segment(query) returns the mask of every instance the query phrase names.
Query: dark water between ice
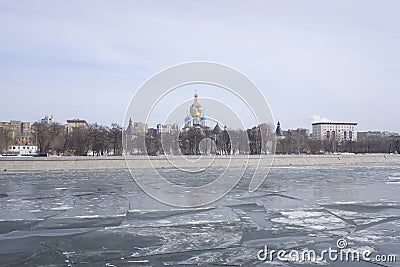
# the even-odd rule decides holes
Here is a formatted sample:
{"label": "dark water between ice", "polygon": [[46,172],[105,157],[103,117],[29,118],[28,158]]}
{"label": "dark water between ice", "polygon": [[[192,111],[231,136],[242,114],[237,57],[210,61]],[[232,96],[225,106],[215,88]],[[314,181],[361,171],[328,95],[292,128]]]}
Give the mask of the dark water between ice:
{"label": "dark water between ice", "polygon": [[[180,209],[161,204],[144,194],[133,181],[128,171],[12,173],[0,173],[0,266],[174,266],[178,265],[279,266],[380,266],[364,261],[347,263],[326,261],[311,263],[262,262],[257,259],[257,252],[266,245],[272,249],[313,249],[317,251],[336,246],[337,239],[344,237],[351,248],[358,249],[369,248],[375,253],[397,255],[397,263],[385,263],[381,266],[400,266],[400,165],[369,165],[365,166],[344,166],[273,168],[263,186],[255,194],[247,191],[248,177],[223,199],[208,206],[195,209]],[[185,185],[201,185],[213,179],[212,175],[200,175],[191,180],[177,171],[164,170],[170,181]]]}

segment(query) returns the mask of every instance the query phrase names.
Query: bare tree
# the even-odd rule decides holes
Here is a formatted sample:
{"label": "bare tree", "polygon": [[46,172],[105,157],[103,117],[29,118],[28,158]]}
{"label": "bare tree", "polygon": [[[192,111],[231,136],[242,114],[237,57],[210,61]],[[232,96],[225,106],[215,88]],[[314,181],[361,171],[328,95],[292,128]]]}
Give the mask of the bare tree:
{"label": "bare tree", "polygon": [[47,153],[50,149],[50,142],[51,138],[48,124],[37,122],[35,122],[32,126],[33,134],[35,135],[39,149],[40,154],[41,153]]}
{"label": "bare tree", "polygon": [[0,130],[0,153],[3,153],[7,151],[9,146],[13,144],[13,140],[11,134],[8,130],[1,127]]}
{"label": "bare tree", "polygon": [[206,135],[201,128],[191,128],[185,133],[180,135],[180,143],[182,154],[189,155],[198,155],[200,154],[200,150],[199,145],[202,139],[206,138]]}
{"label": "bare tree", "polygon": [[88,139],[89,147],[92,151],[93,155],[97,155],[98,156],[102,155],[107,154],[109,146],[108,139],[108,128],[105,126],[94,123],[89,126],[88,133]]}
{"label": "bare tree", "polygon": [[122,128],[119,124],[115,123],[111,123],[111,128],[109,128],[109,139],[110,145],[113,150],[113,155],[121,155],[122,153]]}
{"label": "bare tree", "polygon": [[64,151],[65,145],[65,130],[63,125],[57,123],[49,124],[45,123],[35,122],[32,126],[32,130],[36,140],[39,147],[39,153],[46,153],[49,151],[57,151],[61,153]]}
{"label": "bare tree", "polygon": [[72,132],[67,135],[66,140],[66,150],[71,151],[73,154],[78,155],[82,155],[86,156],[89,149],[89,136],[88,138],[89,133],[88,129],[84,128],[74,128]]}

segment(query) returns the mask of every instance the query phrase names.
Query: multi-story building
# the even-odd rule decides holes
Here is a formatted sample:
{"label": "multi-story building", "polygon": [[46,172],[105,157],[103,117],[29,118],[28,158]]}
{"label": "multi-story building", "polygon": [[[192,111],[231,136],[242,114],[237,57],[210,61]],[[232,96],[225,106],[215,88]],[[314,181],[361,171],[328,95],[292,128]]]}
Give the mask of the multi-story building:
{"label": "multi-story building", "polygon": [[149,128],[148,131],[148,135],[152,137],[156,137],[157,135],[157,129],[153,128]]}
{"label": "multi-story building", "polygon": [[129,135],[145,135],[148,131],[148,125],[144,123],[140,122],[133,122],[131,118],[129,121],[128,127],[126,129],[126,134]]}
{"label": "multi-story building", "polygon": [[6,132],[13,143],[13,145],[25,145],[32,144],[32,140],[31,127],[30,122],[24,122],[17,120],[11,120],[8,122],[0,122],[0,127],[2,127],[4,132]]}
{"label": "multi-story building", "polygon": [[41,119],[41,123],[49,124],[53,124],[54,122],[53,116],[50,116],[50,118],[47,114],[45,117]]}
{"label": "multi-story building", "polygon": [[379,139],[395,137],[399,137],[399,134],[394,132],[382,131],[384,132],[378,131],[369,131],[365,132],[358,132],[357,135],[358,140],[360,141],[368,139]]}
{"label": "multi-story building", "polygon": [[67,123],[65,124],[65,128],[68,134],[72,133],[75,128],[80,128],[87,129],[89,128],[89,124],[84,120],[78,119],[73,119],[71,120],[67,120]]}
{"label": "multi-story building", "polygon": [[312,135],[313,139],[318,140],[325,140],[346,141],[357,141],[357,127],[358,123],[338,122],[320,122],[312,124]]}
{"label": "multi-story building", "polygon": [[176,124],[157,124],[157,132],[158,134],[163,133],[175,133],[179,132],[180,129],[179,124],[175,123]]}
{"label": "multi-story building", "polygon": [[132,138],[139,136],[145,136],[148,132],[151,129],[156,133],[157,131],[156,129],[150,128],[149,130],[148,128],[148,124],[147,124],[140,122],[133,122],[132,119],[129,119],[129,123],[124,133],[127,137]]}
{"label": "multi-story building", "polygon": [[136,135],[145,135],[147,133],[148,129],[148,124],[141,122],[133,122],[133,134]]}
{"label": "multi-story building", "polygon": [[310,136],[309,129],[299,128],[295,129],[289,129],[285,131],[284,130],[282,135],[285,137],[298,136],[302,136],[306,138],[310,138]]}

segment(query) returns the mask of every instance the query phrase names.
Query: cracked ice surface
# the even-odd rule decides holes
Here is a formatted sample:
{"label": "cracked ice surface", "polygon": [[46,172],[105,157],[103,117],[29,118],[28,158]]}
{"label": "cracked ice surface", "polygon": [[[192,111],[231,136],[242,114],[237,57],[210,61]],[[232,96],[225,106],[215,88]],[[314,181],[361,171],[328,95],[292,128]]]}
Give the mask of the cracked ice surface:
{"label": "cracked ice surface", "polygon": [[[343,266],[343,263],[325,261],[310,263],[273,261],[267,264],[257,260],[257,253],[265,244],[272,249],[314,249],[318,251],[331,247],[335,248],[337,239],[344,237],[352,248],[369,248],[378,253],[399,255],[400,235],[400,196],[399,192],[400,166],[392,165],[361,165],[357,166],[292,167],[274,168],[261,188],[252,194],[247,191],[252,170],[247,171],[240,184],[224,198],[207,206],[192,209],[172,207],[158,202],[144,193],[133,181],[128,171],[0,173],[0,266],[132,266],[218,265],[303,266],[313,265]],[[177,184],[198,186],[210,182],[218,176],[219,169],[210,169],[207,174],[199,174],[191,181],[189,176],[174,170],[161,170],[168,180]],[[366,262],[347,264],[347,266],[374,266]],[[138,174],[146,176],[146,170],[140,170]],[[385,263],[389,266],[396,266],[395,263]]]}

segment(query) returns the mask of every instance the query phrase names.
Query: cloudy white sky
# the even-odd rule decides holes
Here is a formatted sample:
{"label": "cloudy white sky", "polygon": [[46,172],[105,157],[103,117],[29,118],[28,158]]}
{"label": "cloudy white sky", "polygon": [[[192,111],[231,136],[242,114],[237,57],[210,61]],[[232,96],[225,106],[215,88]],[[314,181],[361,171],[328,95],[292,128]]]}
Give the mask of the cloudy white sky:
{"label": "cloudy white sky", "polygon": [[400,132],[398,113],[400,94],[400,28],[400,1],[344,1],[0,1],[0,120],[17,119],[35,121],[47,114],[62,122],[69,118],[79,118],[101,123],[122,122],[126,108],[134,92],[148,78],[167,67],[188,61],[211,61],[229,65],[249,76],[260,88],[268,100],[276,121],[280,120],[284,128],[310,127],[311,121],[316,118],[327,118],[334,121],[358,121],[360,130],[387,130]]}

